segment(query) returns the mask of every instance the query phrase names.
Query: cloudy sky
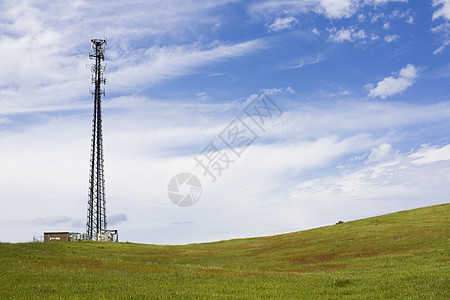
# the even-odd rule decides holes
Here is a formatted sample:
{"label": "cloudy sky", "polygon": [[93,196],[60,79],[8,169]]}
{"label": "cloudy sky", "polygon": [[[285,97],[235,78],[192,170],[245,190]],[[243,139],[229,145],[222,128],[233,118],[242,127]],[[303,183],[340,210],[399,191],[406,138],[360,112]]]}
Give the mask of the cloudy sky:
{"label": "cloudy sky", "polygon": [[[89,39],[107,37],[106,57],[108,81],[103,113],[106,195],[109,228],[118,229],[120,241],[165,244],[180,244],[284,233],[402,210],[449,202],[450,191],[450,0],[417,1],[367,0],[240,1],[236,0],[200,1],[64,1],[0,0],[0,242],[26,242],[46,231],[69,231],[84,232],[87,208],[93,100],[90,94]],[[169,180],[179,173],[192,173],[202,182],[202,193],[198,202],[189,207],[178,207],[170,201],[167,191]],[[222,165],[223,170],[207,165],[216,180],[195,161],[209,158]],[[246,129],[247,136],[229,141],[231,130],[237,124]],[[272,109],[270,116],[261,104],[263,99]],[[259,106],[261,115],[252,114]]]}

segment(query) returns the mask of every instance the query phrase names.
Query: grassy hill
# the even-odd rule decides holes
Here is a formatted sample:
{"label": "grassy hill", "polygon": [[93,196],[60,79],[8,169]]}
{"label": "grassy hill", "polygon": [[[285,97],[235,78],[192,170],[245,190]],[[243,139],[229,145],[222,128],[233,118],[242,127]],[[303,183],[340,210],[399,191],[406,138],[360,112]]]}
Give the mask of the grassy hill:
{"label": "grassy hill", "polygon": [[179,246],[163,246],[126,243],[97,243],[93,242],[0,244],[0,298],[71,298],[200,299],[260,299],[264,298],[297,299],[449,299],[450,281],[449,261],[450,203],[407,211],[304,231],[275,236]]}

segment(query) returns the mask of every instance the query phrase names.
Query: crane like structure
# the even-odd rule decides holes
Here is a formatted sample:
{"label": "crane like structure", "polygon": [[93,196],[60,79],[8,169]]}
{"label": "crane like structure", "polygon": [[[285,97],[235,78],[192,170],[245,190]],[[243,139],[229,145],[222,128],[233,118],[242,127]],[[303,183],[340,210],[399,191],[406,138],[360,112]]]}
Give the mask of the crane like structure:
{"label": "crane like structure", "polygon": [[105,67],[101,65],[104,60],[105,47],[107,43],[106,39],[90,39],[92,51],[89,55],[90,59],[94,59],[95,63],[91,65],[92,81],[95,90],[90,90],[94,97],[94,105],[93,126],[92,133],[91,162],[89,185],[89,193],[87,219],[86,229],[87,239],[97,241],[102,240],[102,236],[107,228],[106,202],[105,193],[104,165],[103,148],[102,124],[101,101],[101,97],[105,95],[105,91],[101,88],[107,83],[104,77]]}

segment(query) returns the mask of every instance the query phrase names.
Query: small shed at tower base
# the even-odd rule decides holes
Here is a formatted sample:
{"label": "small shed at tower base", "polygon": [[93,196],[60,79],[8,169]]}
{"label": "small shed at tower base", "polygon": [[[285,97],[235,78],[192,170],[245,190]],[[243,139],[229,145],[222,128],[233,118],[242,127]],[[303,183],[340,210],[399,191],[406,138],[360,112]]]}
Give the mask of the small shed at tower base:
{"label": "small shed at tower base", "polygon": [[72,232],[44,232],[44,242],[69,242],[81,240],[81,238],[82,238],[80,233]]}

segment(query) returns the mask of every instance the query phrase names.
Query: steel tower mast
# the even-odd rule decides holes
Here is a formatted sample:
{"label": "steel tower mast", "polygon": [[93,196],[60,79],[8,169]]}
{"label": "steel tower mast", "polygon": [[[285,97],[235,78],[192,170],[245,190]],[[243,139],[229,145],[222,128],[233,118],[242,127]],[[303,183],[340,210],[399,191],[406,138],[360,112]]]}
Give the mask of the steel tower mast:
{"label": "steel tower mast", "polygon": [[94,84],[94,90],[90,92],[94,95],[94,105],[93,126],[92,133],[91,162],[89,185],[89,193],[86,231],[88,240],[99,240],[99,235],[107,228],[106,205],[105,191],[103,146],[102,125],[101,102],[101,96],[106,94],[102,86],[106,83],[106,79],[103,77],[106,67],[101,65],[104,60],[105,47],[107,43],[105,39],[91,39],[91,43],[92,53],[88,54],[90,58],[96,61],[91,67],[92,75],[92,84]]}

